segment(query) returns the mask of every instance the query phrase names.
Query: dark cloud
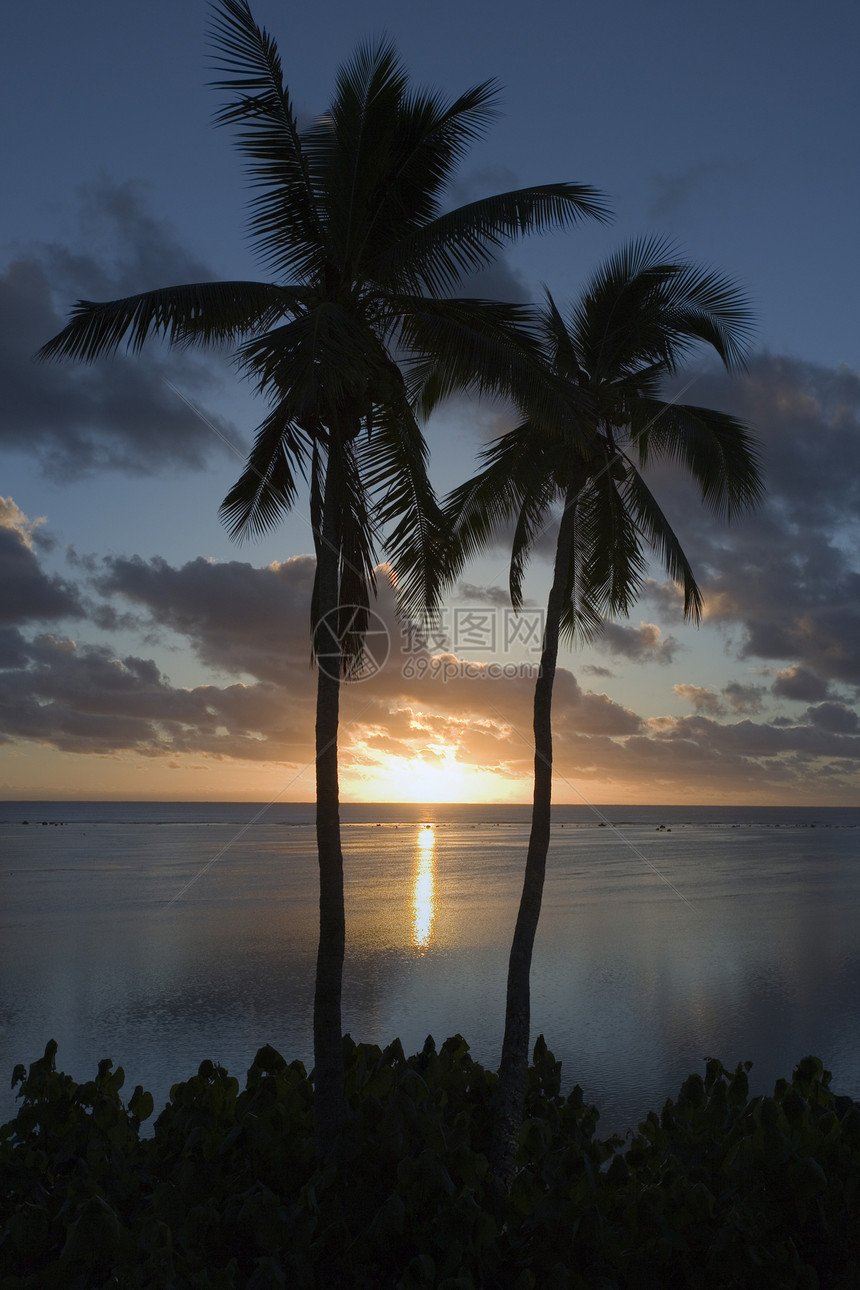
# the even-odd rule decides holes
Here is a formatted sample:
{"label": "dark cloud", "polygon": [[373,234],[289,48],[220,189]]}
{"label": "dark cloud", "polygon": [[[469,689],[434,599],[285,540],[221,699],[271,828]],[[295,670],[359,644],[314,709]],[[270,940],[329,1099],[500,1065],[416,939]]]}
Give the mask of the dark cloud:
{"label": "dark cloud", "polygon": [[665,666],[672,662],[679,647],[677,640],[671,636],[663,637],[659,627],[651,623],[641,623],[638,629],[613,622],[605,622],[595,642],[596,647],[618,657],[622,657],[634,663],[658,663]]}
{"label": "dark cloud", "polygon": [[807,708],[807,716],[812,724],[820,729],[838,734],[855,734],[860,728],[860,720],[856,711],[843,703],[833,702],[826,702],[814,707]]}
{"label": "dark cloud", "polygon": [[829,687],[821,678],[815,675],[806,668],[795,665],[778,672],[771,688],[774,697],[785,698],[800,702],[812,702],[822,700],[828,697]]}
{"label": "dark cloud", "polygon": [[84,611],[76,588],[58,576],[50,576],[43,571],[33,547],[37,530],[11,499],[0,497],[0,609],[0,624],[20,624],[82,617]]}
{"label": "dark cloud", "polygon": [[766,687],[753,685],[743,685],[733,682],[723,688],[722,693],[730,708],[740,714],[760,713],[764,706],[763,696],[766,692]]}
{"label": "dark cloud", "polygon": [[711,716],[725,715],[729,710],[744,714],[760,712],[764,706],[763,696],[766,692],[766,687],[732,682],[723,688],[719,695],[709,688],[683,683],[674,685],[674,691],[693,706],[696,712]]}
{"label": "dark cloud", "polygon": [[[110,649],[43,637],[29,647],[27,666],[7,675],[6,733],[46,741],[55,727],[55,745],[65,747],[78,736],[85,751],[102,744],[154,751],[202,749],[232,756],[284,757],[286,741],[296,756],[312,756],[314,675],[309,666],[308,624],[314,564],[308,556],[263,568],[237,562],[218,563],[196,560],[176,569],[163,560],[105,559],[91,584],[113,604],[130,601],[151,629],[175,631],[189,643],[202,663],[230,675],[251,678],[245,684],[176,690],[151,662],[133,657],[116,658]],[[391,634],[392,650],[388,666],[364,684],[344,687],[344,704],[361,714],[344,723],[344,755],[369,731],[373,747],[416,751],[432,735],[462,748],[469,756],[494,754],[495,763],[515,749],[517,764],[521,755],[519,730],[529,732],[536,667],[518,665],[502,675],[491,664],[466,661],[453,655],[433,656],[427,647],[414,651],[397,618],[393,591],[383,576],[376,608]],[[583,691],[570,671],[560,667],[556,683],[556,712],[560,740],[567,730],[602,736],[626,735],[641,729],[641,719],[605,696]],[[12,693],[34,701],[17,708],[8,701]]]}
{"label": "dark cloud", "polygon": [[[211,267],[199,259],[181,239],[176,229],[169,221],[155,217],[150,208],[148,185],[135,181],[116,182],[105,176],[78,187],[77,194],[77,218],[80,242],[79,249],[55,242],[41,246],[39,256],[57,293],[68,300],[80,297],[97,300],[120,298],[174,283],[212,281],[216,276]],[[97,257],[83,249],[98,246]]]}
{"label": "dark cloud", "polygon": [[637,714],[614,701],[604,693],[584,692],[573,674],[564,668],[557,671],[553,697],[554,731],[562,742],[566,736],[592,735],[609,736],[628,736],[638,732],[643,728],[643,721]]}
{"label": "dark cloud", "polygon": [[[661,467],[648,475],[705,591],[707,621],[723,626],[739,657],[764,659],[782,666],[784,678],[773,691],[791,698],[785,665],[800,669],[799,677],[813,676],[825,687],[831,682],[860,683],[860,580],[855,555],[860,511],[860,380],[855,373],[790,359],[760,356],[753,359],[745,376],[733,378],[712,371],[699,373],[684,400],[730,411],[754,428],[761,447],[766,496],[760,510],[728,526],[715,520],[703,507],[693,488],[673,468]],[[824,695],[806,692],[795,696],[808,701]]]}
{"label": "dark cloud", "polygon": [[[0,636],[0,740],[25,740],[84,754],[182,758],[203,756],[302,767],[313,760],[315,675],[309,665],[308,629],[313,560],[300,557],[264,568],[237,561],[221,563],[195,560],[176,568],[164,560],[112,559],[77,566],[121,623],[129,605],[142,626],[153,632],[178,634],[204,665],[228,676],[185,688],[175,685],[150,657],[44,633],[31,640],[10,625]],[[848,703],[831,700],[810,705],[800,721],[716,720],[731,708],[752,710],[764,702],[764,686],[732,682],[721,691],[679,682],[675,689],[697,707],[694,716],[644,718],[606,695],[587,690],[567,666],[558,667],[554,698],[554,762],[559,779],[587,797],[592,784],[616,783],[669,800],[731,794],[737,801],[781,797],[785,800],[842,800],[855,789],[860,751],[860,721]],[[461,765],[487,770],[520,787],[531,773],[535,665],[476,661],[416,644],[398,620],[393,589],[381,575],[376,609],[391,635],[391,654],[384,668],[361,683],[343,686],[341,740],[344,776],[384,776],[390,755],[444,764],[453,749]],[[644,641],[646,653],[663,639],[652,634]]]}
{"label": "dark cloud", "polygon": [[707,715],[716,716],[724,714],[727,708],[717,693],[707,688],[685,683],[677,683],[673,688],[678,695],[693,706],[696,711]]}
{"label": "dark cloud", "polygon": [[99,258],[58,245],[34,247],[9,264],[0,277],[0,373],[4,394],[0,417],[0,447],[38,456],[45,472],[62,479],[106,469],[147,475],[178,467],[199,469],[224,446],[206,422],[235,443],[239,433],[225,420],[204,408],[199,416],[171,388],[174,384],[190,398],[210,398],[213,384],[221,379],[211,361],[169,352],[157,345],[132,358],[121,353],[92,365],[35,362],[35,353],[64,326],[66,310],[76,298],[111,299],[159,286],[212,278],[212,273],[176,241],[170,227],[154,220],[142,206],[136,188],[105,184],[87,190],[84,207],[87,242],[99,245]]}
{"label": "dark cloud", "polygon": [[[105,628],[134,627],[140,633],[174,631],[191,644],[201,662],[231,675],[231,683],[176,687],[151,659],[132,654],[120,655],[108,644],[91,644],[48,633],[29,640],[10,627],[0,637],[0,738],[29,740],[67,751],[104,754],[128,751],[147,756],[191,754],[304,764],[313,756],[314,683],[310,663],[308,630],[313,561],[303,558],[262,569],[236,562],[216,564],[199,559],[177,569],[162,560],[77,561],[77,566],[103,601],[88,604],[90,621]],[[0,527],[0,539],[7,537],[25,557],[31,586],[47,582],[26,542],[28,521],[9,503],[6,510],[24,534]],[[34,594],[25,604],[16,596],[19,621],[33,616]],[[123,602],[134,605],[133,615],[122,609]]]}
{"label": "dark cloud", "polygon": [[272,685],[174,688],[151,660],[130,656],[119,659],[108,647],[84,645],[52,635],[41,635],[21,648],[15,665],[0,674],[0,736],[27,740],[82,754],[127,751],[150,757],[189,752],[256,760],[289,760],[295,750],[307,753],[305,721],[295,729],[290,722],[290,708]]}
{"label": "dark cloud", "polygon": [[684,621],[683,602],[683,592],[679,587],[670,582],[659,582],[653,577],[645,580],[639,599],[652,606],[657,616],[664,622],[680,623]]}
{"label": "dark cloud", "polygon": [[680,718],[656,736],[657,740],[664,742],[682,740],[719,753],[738,754],[754,758],[769,758],[785,754],[801,754],[805,759],[836,756],[860,760],[860,739],[847,738],[811,724],[779,728],[767,723],[755,723],[747,719],[733,724],[721,724],[699,716]]}
{"label": "dark cloud", "polygon": [[27,650],[28,642],[17,628],[5,627],[0,627],[0,669],[11,669],[20,668],[26,665],[28,655]]}
{"label": "dark cloud", "polygon": [[310,601],[315,565],[312,557],[303,556],[262,568],[238,561],[217,563],[198,558],[177,569],[163,559],[107,558],[93,585],[103,596],[122,596],[147,612],[150,623],[177,632],[189,641],[201,662],[236,676],[249,674],[261,680],[282,683],[288,678],[308,684],[310,652]]}
{"label": "dark cloud", "polygon": [[458,284],[450,293],[456,297],[499,301],[517,304],[527,304],[532,301],[533,293],[530,285],[522,275],[514,269],[504,256],[500,255],[494,263],[479,272],[470,275]]}
{"label": "dark cloud", "polygon": [[511,601],[509,592],[501,587],[492,585],[483,587],[467,582],[463,582],[458,585],[457,590],[458,597],[465,601],[481,605],[489,605],[503,609],[511,609]]}

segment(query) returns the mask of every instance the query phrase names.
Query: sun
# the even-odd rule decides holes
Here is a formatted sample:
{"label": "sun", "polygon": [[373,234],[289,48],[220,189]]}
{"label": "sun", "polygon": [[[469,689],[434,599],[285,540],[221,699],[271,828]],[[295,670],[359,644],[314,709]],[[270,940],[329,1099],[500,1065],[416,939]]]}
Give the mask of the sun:
{"label": "sun", "polygon": [[372,769],[355,767],[352,775],[346,774],[344,787],[358,800],[373,801],[428,803],[458,803],[507,801],[512,799],[512,785],[502,777],[489,771],[458,763],[454,748],[432,748],[408,758],[385,754]]}

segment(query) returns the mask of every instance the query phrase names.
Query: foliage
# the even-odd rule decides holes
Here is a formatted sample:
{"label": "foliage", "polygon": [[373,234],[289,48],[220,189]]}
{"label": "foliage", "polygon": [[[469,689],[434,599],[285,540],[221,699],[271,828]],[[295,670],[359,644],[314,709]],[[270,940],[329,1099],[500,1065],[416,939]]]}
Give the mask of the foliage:
{"label": "foliage", "polygon": [[[436,507],[427,473],[427,450],[416,415],[457,389],[504,395],[517,386],[540,405],[553,401],[537,357],[531,309],[521,306],[457,296],[471,274],[494,263],[507,243],[609,215],[603,196],[588,185],[561,181],[495,194],[450,210],[451,192],[458,167],[498,114],[499,86],[486,80],[452,99],[412,84],[390,38],[363,43],[339,69],[328,110],[309,124],[299,125],[275,39],[255,21],[247,0],[216,0],[210,21],[218,88],[226,98],[214,121],[231,129],[251,188],[249,242],[272,279],[178,284],[111,301],[77,301],[67,326],[40,349],[40,358],[92,361],[125,347],[134,354],[155,336],[181,349],[230,346],[241,371],[270,405],[241,475],[220,508],[231,535],[248,538],[271,530],[294,507],[303,479],[310,484],[313,528],[318,540],[336,547],[340,600],[360,627],[345,640],[347,663],[359,652],[382,539],[398,575],[398,591],[406,607],[423,612],[434,597],[426,571],[438,533]],[[338,503],[331,536],[321,539],[324,481],[334,469]]]}
{"label": "foliage", "polygon": [[677,462],[697,485],[703,504],[723,519],[731,519],[758,505],[764,492],[754,432],[729,414],[665,397],[663,382],[677,375],[692,350],[710,347],[730,372],[743,367],[751,318],[744,296],[727,278],[677,257],[671,243],[659,238],[641,238],[620,248],[598,267],[563,317],[549,291],[538,321],[546,361],[569,395],[567,415],[551,420],[531,416],[490,444],[482,453],[483,469],[451,493],[445,508],[451,531],[445,576],[453,582],[466,561],[507,529],[514,529],[509,580],[512,605],[522,607],[524,571],[536,540],[545,532],[557,506],[573,513],[567,537],[569,565],[563,589],[562,631],[571,639],[598,635],[605,618],[630,613],[648,573],[648,547],[683,592],[684,616],[699,621],[703,598],[681,544],[646,482],[647,469],[660,462]]}
{"label": "foliage", "polygon": [[211,1060],[173,1089],[148,1138],[139,1129],[153,1111],[152,1097],[137,1087],[126,1105],[121,1099],[123,1072],[102,1061],[95,1079],[82,1085],[56,1070],[53,1041],[41,1059],[14,1072],[21,1102],[16,1118],[0,1129],[0,1290],[88,1290],[111,1286],[142,1290],[160,1287],[265,1290],[270,1287],[423,1290],[567,1288],[571,1290],[646,1290],[650,1287],[708,1290],[846,1290],[860,1281],[860,1109],[830,1091],[830,1074],[811,1056],[768,1097],[749,1098],[746,1062],[731,1073],[715,1060],[685,1081],[676,1100],[648,1116],[628,1140],[596,1138],[598,1116],[577,1087],[565,1098],[560,1091],[560,1065],[539,1039],[531,1066],[514,1183],[507,1192],[488,1166],[495,1075],[471,1059],[466,1041],[456,1035],[437,1051],[431,1039],[409,1059],[397,1040],[385,1049],[345,1040],[346,1098],[342,1156],[319,1163],[313,1155],[312,1082],[299,1062],[287,1063],[271,1046],[260,1049],[241,1092],[238,1081]]}

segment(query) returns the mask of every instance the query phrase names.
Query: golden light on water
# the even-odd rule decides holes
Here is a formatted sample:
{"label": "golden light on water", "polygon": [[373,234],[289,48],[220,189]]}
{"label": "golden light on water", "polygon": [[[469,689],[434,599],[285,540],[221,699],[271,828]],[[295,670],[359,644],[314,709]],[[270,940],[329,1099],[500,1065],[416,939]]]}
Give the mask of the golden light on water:
{"label": "golden light on water", "polygon": [[431,824],[426,824],[419,827],[416,843],[416,861],[413,888],[413,943],[416,948],[426,949],[430,944],[436,909],[435,884],[435,832]]}

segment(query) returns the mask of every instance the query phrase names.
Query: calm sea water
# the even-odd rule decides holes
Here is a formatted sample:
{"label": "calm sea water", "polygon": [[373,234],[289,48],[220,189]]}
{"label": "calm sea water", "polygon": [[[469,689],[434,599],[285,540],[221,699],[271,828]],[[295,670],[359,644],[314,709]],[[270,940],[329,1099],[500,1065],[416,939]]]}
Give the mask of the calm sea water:
{"label": "calm sea water", "polygon": [[[663,1102],[710,1055],[730,1064],[751,1058],[753,1091],[766,1091],[812,1051],[834,1072],[834,1088],[860,1097],[860,809],[629,807],[556,807],[542,919],[533,968],[533,1037],[543,1031],[570,1087],[577,1081],[600,1109],[602,1131],[625,1130]],[[140,1082],[162,1103],[172,1082],[189,1077],[207,1056],[241,1077],[263,1042],[312,1065],[311,1013],[318,908],[312,807],[239,804],[2,802],[0,811],[0,1121],[15,1113],[9,1078],[13,1065],[39,1057],[49,1037],[59,1042],[58,1064],[79,1079],[89,1078],[104,1055],[125,1067],[128,1093]],[[348,946],[344,985],[344,1027],[357,1039],[384,1044],[398,1035],[409,1052],[460,1031],[478,1060],[497,1066],[502,1032],[506,965],[528,835],[528,807],[395,805],[344,807]]]}

